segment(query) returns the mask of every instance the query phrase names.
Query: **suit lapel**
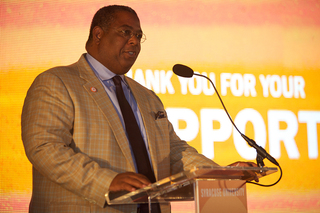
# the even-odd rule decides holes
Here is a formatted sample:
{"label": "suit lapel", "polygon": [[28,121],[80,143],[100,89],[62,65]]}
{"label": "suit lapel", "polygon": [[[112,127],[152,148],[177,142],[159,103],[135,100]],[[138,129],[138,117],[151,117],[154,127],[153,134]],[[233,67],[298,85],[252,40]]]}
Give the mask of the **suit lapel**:
{"label": "suit lapel", "polygon": [[141,114],[146,132],[149,147],[150,157],[151,155],[152,164],[155,174],[156,178],[158,175],[158,171],[157,154],[157,150],[155,142],[156,128],[154,120],[155,120],[155,116],[156,112],[151,112],[151,107],[149,103],[148,98],[146,97],[144,92],[139,90],[139,88],[135,86],[135,83],[129,78],[127,77],[125,78],[133,94],[136,101]]}
{"label": "suit lapel", "polygon": [[87,82],[82,85],[93,99],[105,117],[108,122],[111,129],[124,155],[130,163],[133,172],[135,169],[131,154],[131,151],[129,146],[129,142],[127,138],[121,122],[117,113],[103,86],[99,80],[96,76],[83,55],[78,62],[78,67],[80,78],[82,78]]}

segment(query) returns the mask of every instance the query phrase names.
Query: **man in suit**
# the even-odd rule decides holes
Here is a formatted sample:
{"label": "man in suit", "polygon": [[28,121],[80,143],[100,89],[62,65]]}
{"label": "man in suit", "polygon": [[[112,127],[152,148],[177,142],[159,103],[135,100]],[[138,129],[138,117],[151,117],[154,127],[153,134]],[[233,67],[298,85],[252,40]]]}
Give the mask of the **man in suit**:
{"label": "man in suit", "polygon": [[[96,13],[92,21],[89,38],[86,45],[87,52],[80,57],[79,61],[69,66],[55,67],[44,72],[37,77],[28,91],[25,101],[22,114],[22,137],[27,157],[33,165],[33,189],[29,212],[139,212],[139,205],[107,205],[105,201],[105,194],[114,191],[133,191],[148,185],[152,181],[137,170],[137,160],[129,141],[125,122],[118,102],[113,76],[120,76],[122,88],[127,99],[132,109],[143,138],[155,179],[159,180],[182,171],[198,166],[217,164],[203,156],[176,135],[159,98],[152,91],[145,88],[133,80],[124,76],[134,63],[140,51],[141,42],[144,38],[139,19],[135,11],[128,7],[115,5],[102,8]],[[170,204],[160,204],[161,212],[170,212]]]}

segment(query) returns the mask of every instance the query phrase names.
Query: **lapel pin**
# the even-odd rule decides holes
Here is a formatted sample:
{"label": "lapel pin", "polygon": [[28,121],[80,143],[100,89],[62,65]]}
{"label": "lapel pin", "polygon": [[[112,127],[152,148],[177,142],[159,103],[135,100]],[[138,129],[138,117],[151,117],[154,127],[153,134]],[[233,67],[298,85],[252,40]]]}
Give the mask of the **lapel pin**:
{"label": "lapel pin", "polygon": [[95,87],[91,87],[90,90],[93,92],[97,92],[97,89]]}

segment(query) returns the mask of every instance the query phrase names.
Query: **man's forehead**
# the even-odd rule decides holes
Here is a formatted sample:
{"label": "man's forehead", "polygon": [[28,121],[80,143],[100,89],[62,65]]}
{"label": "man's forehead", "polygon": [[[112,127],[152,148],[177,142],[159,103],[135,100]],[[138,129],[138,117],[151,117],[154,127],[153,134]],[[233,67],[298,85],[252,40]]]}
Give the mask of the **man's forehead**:
{"label": "man's forehead", "polygon": [[141,30],[139,18],[133,13],[126,11],[120,11],[115,14],[115,19],[113,23],[111,24],[117,27],[124,27],[133,29],[137,30]]}

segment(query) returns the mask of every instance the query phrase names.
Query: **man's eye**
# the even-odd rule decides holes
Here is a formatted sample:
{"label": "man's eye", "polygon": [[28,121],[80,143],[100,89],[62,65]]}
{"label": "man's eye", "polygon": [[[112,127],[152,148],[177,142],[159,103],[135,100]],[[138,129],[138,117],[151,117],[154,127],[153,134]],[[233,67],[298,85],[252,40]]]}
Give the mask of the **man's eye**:
{"label": "man's eye", "polygon": [[138,33],[140,34],[136,34],[136,37],[139,39],[141,39],[143,35],[142,33]]}
{"label": "man's eye", "polygon": [[131,36],[132,32],[131,30],[124,30],[122,31],[125,36]]}

